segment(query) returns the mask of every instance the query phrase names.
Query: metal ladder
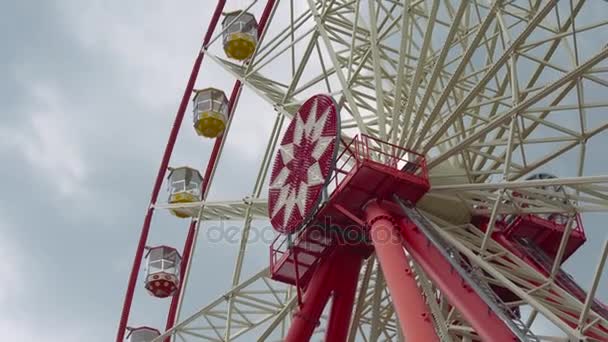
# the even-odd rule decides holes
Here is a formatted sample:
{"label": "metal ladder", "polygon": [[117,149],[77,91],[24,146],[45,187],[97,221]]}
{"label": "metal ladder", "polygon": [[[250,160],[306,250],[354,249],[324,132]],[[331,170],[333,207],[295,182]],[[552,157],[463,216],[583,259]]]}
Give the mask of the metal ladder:
{"label": "metal ladder", "polygon": [[438,337],[441,342],[452,342],[452,340],[448,333],[446,323],[443,317],[439,317],[441,309],[437,303],[434,298],[434,294],[428,282],[428,277],[421,271],[419,266],[410,258],[410,265],[419,278],[419,285],[427,299],[427,303],[430,309],[431,314],[435,323],[435,329]]}
{"label": "metal ladder", "polygon": [[420,230],[434,246],[446,259],[459,274],[471,287],[496,315],[501,318],[513,333],[522,341],[527,341],[540,342],[539,338],[531,332],[521,319],[512,314],[508,307],[493,291],[486,282],[482,280],[479,270],[473,268],[462,258],[460,254],[454,247],[450,245],[436,232],[432,222],[423,217],[415,207],[408,205],[398,197],[394,195],[394,198],[407,216]]}

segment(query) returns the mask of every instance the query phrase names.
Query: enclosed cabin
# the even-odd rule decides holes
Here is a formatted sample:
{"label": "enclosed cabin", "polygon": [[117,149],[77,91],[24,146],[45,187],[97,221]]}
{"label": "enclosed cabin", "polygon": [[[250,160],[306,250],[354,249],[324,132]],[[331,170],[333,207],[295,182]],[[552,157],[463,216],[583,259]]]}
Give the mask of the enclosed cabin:
{"label": "enclosed cabin", "polygon": [[159,331],[155,329],[148,327],[139,327],[135,328],[129,328],[130,331],[127,337],[127,342],[150,342],[161,335]]}
{"label": "enclosed cabin", "polygon": [[193,100],[193,115],[194,127],[198,135],[209,138],[215,138],[222,134],[225,128],[228,114],[228,110],[229,104],[226,96],[223,91],[213,88],[204,88],[206,89],[197,90]]}
{"label": "enclosed cabin", "polygon": [[[174,168],[169,168],[170,171],[168,177],[168,187],[169,197],[168,201],[170,204],[187,203],[198,202],[202,200],[201,187],[203,178],[198,170],[185,166]],[[182,218],[191,217],[196,213],[189,208],[177,207],[169,210],[176,216]]]}
{"label": "enclosed cabin", "polygon": [[234,12],[225,13],[225,17],[222,23],[223,33],[223,45],[226,55],[231,58],[241,61],[248,60],[253,54],[256,48],[258,41],[258,25],[254,16],[247,12],[239,10]]}
{"label": "enclosed cabin", "polygon": [[[585,233],[578,214],[572,217],[566,214],[560,213],[547,213],[545,214],[536,214],[510,215],[505,220],[506,225],[505,234],[508,239],[520,244],[524,244],[529,248],[537,248],[547,257],[552,261],[555,259],[564,233],[569,223],[571,226],[571,232],[565,247],[564,253],[561,261],[562,263],[576,251],[586,240]],[[538,186],[538,189],[542,194],[542,201],[559,205],[567,204],[568,202],[565,190],[559,185]],[[558,177],[545,173],[540,173],[531,176],[526,179],[527,181],[536,180],[554,179]],[[523,197],[521,207],[525,208],[529,206],[526,202],[526,195],[513,192],[513,195]]]}
{"label": "enclosed cabin", "polygon": [[174,294],[179,286],[180,277],[179,268],[180,270],[181,257],[177,250],[171,247],[165,246],[156,246],[148,249],[146,274],[145,281],[145,287],[152,296],[159,298],[165,298]]}

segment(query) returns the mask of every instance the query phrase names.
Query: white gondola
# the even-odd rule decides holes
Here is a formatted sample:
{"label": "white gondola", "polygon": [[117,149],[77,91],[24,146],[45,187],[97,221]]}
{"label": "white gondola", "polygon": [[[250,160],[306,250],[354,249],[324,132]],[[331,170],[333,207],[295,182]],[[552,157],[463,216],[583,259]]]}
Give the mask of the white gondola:
{"label": "white gondola", "polygon": [[126,339],[130,342],[150,342],[161,335],[159,331],[155,329],[148,327],[139,327],[135,328],[130,328],[130,332]]}
{"label": "white gondola", "polygon": [[180,278],[179,269],[181,261],[181,257],[177,250],[171,247],[165,246],[157,246],[149,248],[147,258],[147,263],[145,283],[145,287],[151,295],[160,298],[165,298],[174,294],[178,288]]}

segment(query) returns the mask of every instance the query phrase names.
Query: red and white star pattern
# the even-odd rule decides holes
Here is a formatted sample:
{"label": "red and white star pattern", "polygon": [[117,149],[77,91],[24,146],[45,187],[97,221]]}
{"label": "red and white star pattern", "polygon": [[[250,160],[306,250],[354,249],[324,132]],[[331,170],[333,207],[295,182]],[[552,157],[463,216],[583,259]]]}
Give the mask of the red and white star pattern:
{"label": "red and white star pattern", "polygon": [[292,233],[297,230],[314,210],[319,201],[323,187],[332,169],[335,155],[338,120],[336,106],[332,98],[325,95],[315,95],[304,103],[293,118],[284,135],[274,162],[269,189],[269,216],[274,229],[282,233]]}

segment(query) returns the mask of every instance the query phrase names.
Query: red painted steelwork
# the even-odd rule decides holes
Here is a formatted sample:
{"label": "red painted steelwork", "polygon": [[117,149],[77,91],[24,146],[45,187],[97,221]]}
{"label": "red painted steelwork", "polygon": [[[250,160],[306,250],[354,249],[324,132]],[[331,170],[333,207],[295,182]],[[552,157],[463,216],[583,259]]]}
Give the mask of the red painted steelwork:
{"label": "red painted steelwork", "polygon": [[[268,213],[272,227],[277,231],[283,234],[292,234],[301,228],[314,214],[321,201],[326,181],[331,175],[336,158],[339,123],[337,106],[333,98],[327,95],[320,94],[312,97],[302,104],[287,127],[275,156],[270,177],[268,193]],[[288,205],[293,199],[298,205]]]}
{"label": "red painted steelwork", "polygon": [[309,341],[311,337],[328,300],[332,289],[332,278],[333,274],[332,265],[336,265],[336,259],[339,259],[340,253],[334,253],[320,264],[320,265],[310,282],[303,297],[303,302],[298,312],[294,315],[293,320],[288,333],[284,341],[287,342],[296,342]]}
{"label": "red painted steelwork", "polygon": [[408,341],[439,341],[434,328],[428,308],[415,280],[402,246],[402,240],[392,216],[375,202],[371,202],[366,208],[366,220],[371,227],[370,232],[378,260],[383,272],[404,337]]}
{"label": "red painted steelwork", "polygon": [[[506,237],[502,232],[493,234],[493,239],[516,256],[534,268],[540,274],[548,277],[553,263],[551,257],[546,255],[542,249],[538,252],[531,250],[532,246],[527,247]],[[560,269],[555,278],[555,283],[584,304],[587,294],[570,276]],[[519,297],[506,288],[497,286],[494,289],[501,298],[506,301],[512,301],[519,300]],[[605,318],[608,318],[608,307],[596,299],[591,303],[591,308]],[[564,323],[575,329],[577,328],[577,322],[579,317],[577,312],[570,312],[564,307],[564,312],[572,317],[573,320],[563,319]],[[545,298],[549,302],[558,303],[563,296],[553,291],[550,291],[553,296]],[[602,337],[586,329],[585,335],[602,341]],[[597,327],[603,331],[608,333],[608,326],[601,323],[597,323]],[[538,286],[543,284],[532,282],[532,284]],[[592,319],[588,318],[586,323],[591,323]]]}
{"label": "red painted steelwork", "polygon": [[[342,342],[347,340],[356,293],[359,275],[364,255],[354,248],[350,248],[344,251],[344,256],[335,268],[334,272],[333,287],[334,289],[333,298],[325,340],[328,341]],[[341,250],[346,249],[342,246]]]}
{"label": "red painted steelwork", "polygon": [[[562,236],[566,228],[566,217],[561,222],[544,218],[538,215],[533,215],[529,214],[519,216],[505,228],[505,234],[509,239],[514,240],[518,238],[526,238],[532,241],[544,251],[549,256],[553,259],[556,257]],[[572,224],[572,229],[564,251],[561,263],[565,262],[574,253],[586,242],[586,237],[581,222],[579,213],[575,218]]]}
{"label": "red painted steelwork", "polygon": [[[192,70],[176,115],[157,175],[151,196],[150,205],[145,217],[136,251],[132,268],[127,287],[127,289],[117,333],[116,342],[123,342],[125,334],[137,279],[141,264],[154,210],[153,206],[157,201],[159,193],[179,131],[188,103],[191,94],[204,56],[201,50],[197,56],[193,65]],[[203,46],[208,43],[217,24],[226,0],[219,0],[217,4],[203,41]]]}
{"label": "red painted steelwork", "polygon": [[[300,263],[301,269],[299,283],[303,288],[314,273],[316,265],[330,253],[336,245],[345,244],[354,246],[365,242],[347,241],[332,228],[348,229],[348,235],[359,232],[362,238],[368,233],[363,221],[357,218],[364,216],[363,206],[372,198],[387,198],[396,192],[403,198],[415,203],[427,192],[430,186],[424,157],[406,149],[363,135],[355,138],[348,144],[338,158],[341,162],[336,168],[333,176],[330,180],[330,191],[329,200],[316,212],[315,217],[308,226],[298,232],[293,242],[298,249],[299,256],[305,254]],[[272,244],[270,250],[270,271],[273,279],[293,285],[296,283],[293,249],[286,249],[286,236],[280,235]]]}
{"label": "red painted steelwork", "polygon": [[[288,248],[288,238],[283,235],[278,235],[271,245],[270,262],[271,277],[275,280],[292,285],[298,284],[302,288],[306,287],[308,282],[319,262],[331,253],[335,247],[335,242],[332,237],[317,226],[309,226],[301,231],[292,238],[293,242],[291,248]],[[295,253],[297,249],[298,261],[296,262]],[[296,274],[296,264],[298,265],[298,274]]]}
{"label": "red painted steelwork", "polygon": [[451,265],[434,246],[429,244],[424,234],[419,231],[416,225],[405,219],[400,219],[399,224],[403,241],[403,245],[412,258],[418,263],[433,282],[448,299],[450,303],[456,307],[473,327],[483,341],[510,342],[519,340],[498,316],[491,312],[486,304],[460,277],[457,272],[453,271]]}
{"label": "red painted steelwork", "polygon": [[[183,251],[183,256],[180,270],[182,275],[180,285],[174,295],[170,306],[166,324],[166,330],[172,328],[175,323],[181,290],[183,286],[184,276],[191,259],[192,248],[196,234],[196,222],[193,220],[190,225]],[[230,125],[228,125],[226,130],[223,134],[216,138],[206,169],[201,188],[202,199],[205,200],[208,193],[210,181],[217,165],[223,143],[226,136]],[[233,87],[229,101],[228,110],[228,121],[232,120],[241,91],[242,87],[242,83],[237,80]],[[274,6],[275,0],[268,0],[262,14],[258,28],[259,37],[264,31],[271,11]],[[208,32],[204,46],[208,43],[210,36]],[[169,342],[171,338],[167,338],[164,342]],[[213,20],[217,23],[214,12]]]}

